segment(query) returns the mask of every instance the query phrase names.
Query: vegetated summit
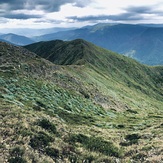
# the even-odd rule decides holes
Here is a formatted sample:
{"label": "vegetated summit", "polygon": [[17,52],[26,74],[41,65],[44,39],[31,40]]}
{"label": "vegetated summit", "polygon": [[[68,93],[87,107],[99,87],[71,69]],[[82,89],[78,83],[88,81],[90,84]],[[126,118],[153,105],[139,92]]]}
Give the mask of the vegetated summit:
{"label": "vegetated summit", "polygon": [[108,77],[112,77],[112,80],[116,80],[117,82],[130,85],[130,84],[143,90],[143,87],[149,87],[146,90],[152,89],[161,93],[158,94],[162,95],[160,87],[159,88],[155,85],[156,79],[158,82],[162,82],[162,78],[161,74],[156,75],[156,71],[160,72],[162,69],[162,67],[150,68],[150,67],[140,64],[134,60],[117,54],[107,50],[101,48],[96,46],[89,42],[85,41],[81,39],[79,39],[72,41],[66,41],[56,40],[52,41],[35,43],[30,45],[24,46],[29,50],[46,59],[58,65],[85,65],[85,67],[90,67],[104,76]]}
{"label": "vegetated summit", "polygon": [[21,47],[17,47],[6,43],[0,43],[0,89],[1,93],[0,97],[1,117],[2,123],[0,130],[2,137],[2,144],[0,149],[3,155],[0,161],[8,160],[8,162],[43,162],[84,162],[114,162],[118,160],[124,162],[133,160],[137,162],[162,161],[162,121],[163,103],[162,99],[163,79],[163,67],[159,66],[155,67],[149,67],[141,64],[131,59],[101,48],[83,40],[78,39],[73,41],[53,41],[36,43],[25,47],[36,53],[29,51]]}

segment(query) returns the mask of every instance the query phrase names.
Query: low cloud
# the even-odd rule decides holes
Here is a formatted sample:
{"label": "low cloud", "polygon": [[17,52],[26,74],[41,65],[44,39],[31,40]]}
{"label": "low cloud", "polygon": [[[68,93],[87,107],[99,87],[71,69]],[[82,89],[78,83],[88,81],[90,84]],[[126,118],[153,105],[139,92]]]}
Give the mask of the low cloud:
{"label": "low cloud", "polygon": [[153,10],[154,9],[150,6],[144,6],[136,7],[130,6],[132,7],[128,7],[123,9],[125,12],[121,14],[113,15],[98,15],[96,16],[92,15],[80,17],[76,16],[67,17],[68,19],[79,22],[83,22],[87,21],[89,22],[102,21],[106,20],[115,21],[132,21],[145,20],[145,16],[144,15],[146,14],[151,15],[149,14],[154,15],[163,16],[163,11]]}
{"label": "low cloud", "polygon": [[105,20],[118,21],[134,20],[139,20],[143,19],[143,17],[138,15],[134,15],[129,13],[123,13],[125,14],[113,15],[103,15],[91,16],[77,17],[78,16],[67,17],[68,19],[72,19],[74,21],[82,22],[87,21],[91,22],[94,21],[98,21],[102,20],[101,21]]}
{"label": "low cloud", "polygon": [[64,22],[65,21],[59,20],[53,20],[45,19],[47,20],[43,19],[39,19],[32,21],[35,23],[48,23],[59,24]]}
{"label": "low cloud", "polygon": [[43,16],[38,15],[34,15],[22,14],[6,14],[2,17],[10,19],[25,19],[23,20],[28,19],[36,18],[40,18]]}
{"label": "low cloud", "polygon": [[135,14],[140,14],[138,15],[143,14],[148,14],[151,15],[149,14],[161,16],[163,15],[163,11],[154,9],[154,7],[150,6],[146,7],[148,6],[135,7],[131,6],[132,7],[129,7],[125,9],[128,13]]}
{"label": "low cloud", "polygon": [[135,7],[132,6],[125,9],[128,13],[132,13],[135,14],[133,13],[137,14],[141,14],[152,13],[152,7],[147,6],[149,7],[145,6]]}

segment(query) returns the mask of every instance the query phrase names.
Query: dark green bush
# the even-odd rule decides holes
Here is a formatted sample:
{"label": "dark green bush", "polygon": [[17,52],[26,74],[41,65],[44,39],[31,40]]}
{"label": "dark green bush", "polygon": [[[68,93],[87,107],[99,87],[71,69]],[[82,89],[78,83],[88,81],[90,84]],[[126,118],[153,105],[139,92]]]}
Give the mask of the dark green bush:
{"label": "dark green bush", "polygon": [[130,135],[126,135],[125,139],[128,141],[130,141],[130,143],[134,144],[138,143],[138,139],[140,139],[140,136],[137,134],[128,134]]}
{"label": "dark green bush", "polygon": [[38,124],[40,126],[46,130],[47,130],[53,133],[57,133],[57,130],[55,125],[48,120],[47,119],[43,119],[39,121]]}
{"label": "dark green bush", "polygon": [[116,128],[121,129],[121,128],[125,128],[125,125],[121,124],[120,124],[116,126]]}
{"label": "dark green bush", "polygon": [[23,148],[22,150],[20,147],[16,147],[12,149],[9,151],[11,157],[22,157],[25,152]]}
{"label": "dark green bush", "polygon": [[21,128],[19,132],[19,134],[20,134],[24,137],[33,135],[32,134],[32,133],[29,129],[25,128]]}
{"label": "dark green bush", "polygon": [[33,105],[33,110],[37,111],[41,111],[42,109],[40,106],[36,105],[34,107]]}
{"label": "dark green bush", "polygon": [[126,142],[121,142],[120,145],[125,146],[129,146],[133,144],[137,144],[139,139],[140,139],[140,136],[137,134],[129,134],[125,136]]}
{"label": "dark green bush", "polygon": [[48,108],[47,107],[44,103],[40,101],[36,101],[37,106],[44,108]]}
{"label": "dark green bush", "polygon": [[131,158],[135,161],[139,161],[143,162],[147,159],[144,159],[148,156],[147,155],[143,153],[139,153],[135,155]]}
{"label": "dark green bush", "polygon": [[68,111],[72,111],[72,108],[67,104],[65,104],[64,107],[64,109]]}
{"label": "dark green bush", "polygon": [[88,141],[89,137],[86,136],[82,134],[76,134],[78,135],[75,134],[73,135],[71,135],[68,140],[71,144],[72,143],[78,142],[82,144],[86,142],[84,141]]}
{"label": "dark green bush", "polygon": [[32,138],[31,139],[29,144],[32,148],[36,149],[40,149],[41,150],[45,148],[45,147],[49,145],[49,143],[54,141],[54,139],[50,136],[43,132],[40,132]]}
{"label": "dark green bush", "polygon": [[48,147],[48,148],[45,149],[45,153],[49,156],[53,158],[55,158],[59,157],[59,150],[57,149]]}
{"label": "dark green bush", "polygon": [[79,90],[79,92],[83,95],[84,95],[85,98],[89,99],[90,97],[90,95],[83,90]]}
{"label": "dark green bush", "polygon": [[12,149],[9,151],[10,156],[8,160],[9,163],[26,163],[27,161],[23,158],[22,157],[25,152],[23,148],[22,150],[20,147],[16,147]]}
{"label": "dark green bush", "polygon": [[24,158],[20,157],[13,157],[9,159],[8,162],[11,163],[27,163],[27,162]]}
{"label": "dark green bush", "polygon": [[99,137],[90,137],[86,143],[84,145],[86,148],[91,150],[92,151],[100,152],[101,153],[111,156],[119,157],[120,156],[119,149],[112,144],[114,143],[106,141]]}
{"label": "dark green bush", "polygon": [[96,159],[91,155],[89,156],[85,156],[84,161],[86,163],[90,163]]}
{"label": "dark green bush", "polygon": [[71,135],[68,140],[70,143],[74,143],[76,142],[80,143],[86,148],[92,151],[94,151],[102,153],[106,155],[118,157],[120,157],[121,154],[119,149],[112,144],[114,143],[106,141],[99,137],[89,137],[82,134],[78,134],[76,135]]}
{"label": "dark green bush", "polygon": [[89,116],[82,115],[80,114],[74,114],[66,112],[66,111],[59,110],[56,112],[58,115],[58,116],[65,120],[67,123],[72,124],[79,125],[84,124],[91,125],[94,121],[95,123],[95,119],[93,117]]}

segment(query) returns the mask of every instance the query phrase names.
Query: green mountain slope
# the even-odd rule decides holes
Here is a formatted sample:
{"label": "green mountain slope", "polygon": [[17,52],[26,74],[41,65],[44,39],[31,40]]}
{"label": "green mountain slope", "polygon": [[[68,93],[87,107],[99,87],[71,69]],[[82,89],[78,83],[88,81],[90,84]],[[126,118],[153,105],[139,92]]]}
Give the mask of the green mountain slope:
{"label": "green mountain slope", "polygon": [[[126,162],[133,160],[137,162],[150,161],[161,161],[162,143],[162,114],[163,110],[162,91],[162,76],[163,74],[162,67],[148,67],[140,64],[133,60],[106,50],[100,48],[83,40],[75,40],[71,42],[58,41],[46,43],[45,47],[43,42],[30,46],[44,48],[41,54],[47,54],[52,57],[51,61],[46,60],[27,50],[20,47],[16,47],[5,43],[0,43],[0,101],[1,123],[0,129],[1,135],[1,141],[0,152],[3,153],[0,162],[31,162],[113,162],[117,161]],[[50,54],[50,47],[58,47],[58,53]],[[67,59],[66,53],[72,59]]]}
{"label": "green mountain slope", "polygon": [[[40,56],[56,64],[61,65],[84,65],[85,69],[87,66],[103,76],[107,79],[115,80],[115,81],[124,85],[134,87],[140,89],[144,93],[151,95],[150,90],[155,92],[162,97],[162,87],[157,87],[158,83],[162,83],[162,76],[160,73],[162,70],[160,66],[160,71],[158,71],[158,68],[149,67],[144,65],[142,65],[132,59],[122,56],[107,50],[103,49],[83,40],[79,39],[77,40],[64,42],[59,40],[55,41],[43,42],[32,44],[24,47],[34,52]],[[157,85],[156,83],[157,80]]]}

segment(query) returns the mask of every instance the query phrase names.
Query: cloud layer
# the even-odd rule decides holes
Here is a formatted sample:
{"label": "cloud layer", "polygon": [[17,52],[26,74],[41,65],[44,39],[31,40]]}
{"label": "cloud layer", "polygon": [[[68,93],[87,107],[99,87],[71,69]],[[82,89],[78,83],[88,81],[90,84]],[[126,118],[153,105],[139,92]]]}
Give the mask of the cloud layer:
{"label": "cloud layer", "polygon": [[149,7],[145,6],[135,7],[131,6],[131,7],[124,8],[124,10],[125,12],[121,14],[113,15],[92,15],[80,17],[76,16],[67,17],[67,18],[72,20],[75,21],[82,22],[87,21],[89,22],[94,21],[98,21],[102,20],[101,21],[105,20],[116,21],[130,21],[134,20],[132,21],[139,20],[144,20],[146,19],[145,15],[152,15],[163,16],[163,11],[155,10],[152,9],[154,8],[147,6]]}
{"label": "cloud layer", "polygon": [[71,26],[82,26],[101,22],[122,23],[163,23],[163,4],[162,0],[156,0],[152,2],[147,0],[137,0],[136,2],[129,0],[95,0],[0,0],[0,28],[12,27],[19,26],[26,26],[27,23],[29,27],[30,26],[37,26],[40,28],[43,24],[45,28],[48,26],[57,26],[62,25],[67,28],[67,25]]}
{"label": "cloud layer", "polygon": [[[0,16],[3,17],[13,19],[23,19],[38,18],[41,16],[34,14],[23,13],[25,11],[23,10],[29,11],[33,10],[34,11],[43,11],[46,15],[46,13],[57,12],[59,11],[61,6],[67,4],[71,4],[74,6],[80,7],[81,8],[86,6],[93,0],[0,0]],[[23,12],[19,14],[15,14],[14,12],[16,11],[21,11]]]}
{"label": "cloud layer", "polygon": [[92,0],[0,0],[0,5],[4,7],[5,6],[7,10],[17,10],[30,9],[28,10],[34,9],[38,10],[39,9],[44,10],[46,12],[52,12],[59,11],[60,7],[65,4],[67,4],[69,3],[79,7],[84,7],[89,4]]}

